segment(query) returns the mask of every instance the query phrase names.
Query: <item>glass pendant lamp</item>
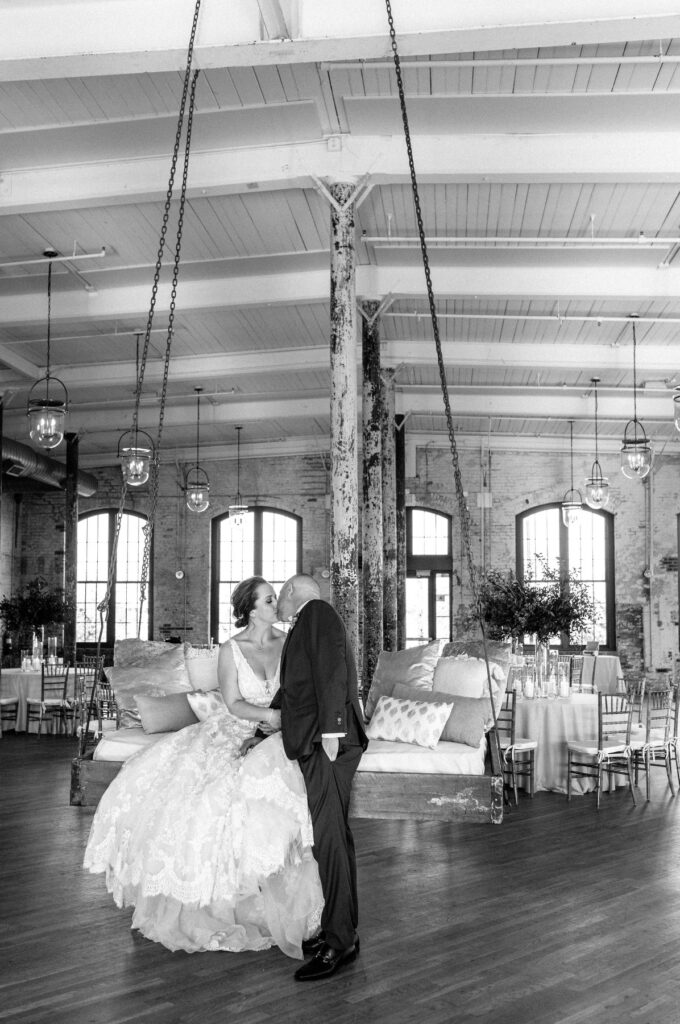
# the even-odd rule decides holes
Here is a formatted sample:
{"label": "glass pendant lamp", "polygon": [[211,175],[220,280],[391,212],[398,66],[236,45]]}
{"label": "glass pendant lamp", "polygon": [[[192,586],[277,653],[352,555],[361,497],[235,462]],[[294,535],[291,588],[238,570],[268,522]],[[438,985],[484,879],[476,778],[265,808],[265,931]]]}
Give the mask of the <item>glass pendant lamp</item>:
{"label": "glass pendant lamp", "polygon": [[607,505],[609,497],[609,480],[604,476],[599,462],[598,443],[598,397],[597,386],[600,379],[594,376],[591,380],[593,385],[595,398],[595,458],[591,468],[591,473],[585,483],[585,501],[588,506],[595,510],[603,508]]}
{"label": "glass pendant lamp", "polygon": [[200,464],[200,395],[202,391],[202,387],[196,387],[197,400],[196,443],[196,461],[194,466],[190,467],[187,477],[186,488],[186,503],[189,510],[196,513],[204,512],[209,506],[209,492],[210,486],[207,474]]}
{"label": "glass pendant lamp", "polygon": [[571,484],[570,488],[565,494],[561,502],[562,519],[565,526],[570,527],[576,524],[580,519],[583,500],[580,490],[574,488],[573,463],[573,420],[570,420],[570,450]]}

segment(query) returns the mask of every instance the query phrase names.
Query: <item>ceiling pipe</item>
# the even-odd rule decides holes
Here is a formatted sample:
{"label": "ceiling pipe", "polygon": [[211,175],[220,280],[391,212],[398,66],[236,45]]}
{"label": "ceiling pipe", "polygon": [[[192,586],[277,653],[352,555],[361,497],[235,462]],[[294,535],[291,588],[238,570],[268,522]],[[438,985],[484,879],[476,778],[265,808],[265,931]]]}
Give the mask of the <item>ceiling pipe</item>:
{"label": "ceiling pipe", "polygon": [[[39,481],[53,487],[61,489],[65,487],[67,476],[66,465],[41,454],[29,447],[3,436],[1,450],[3,465],[3,472],[14,478],[24,477]],[[77,489],[79,497],[92,497],[98,489],[98,479],[93,475],[79,471],[77,477]],[[9,468],[4,468],[5,462],[10,463]]]}

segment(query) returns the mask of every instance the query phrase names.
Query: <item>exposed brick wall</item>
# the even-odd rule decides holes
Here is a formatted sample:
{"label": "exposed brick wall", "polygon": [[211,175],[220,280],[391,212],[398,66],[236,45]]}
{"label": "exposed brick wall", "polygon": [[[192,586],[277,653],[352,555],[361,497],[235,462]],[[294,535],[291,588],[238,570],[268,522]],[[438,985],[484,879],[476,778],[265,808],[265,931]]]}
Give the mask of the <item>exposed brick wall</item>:
{"label": "exposed brick wall", "polygon": [[[617,626],[618,650],[625,666],[664,667],[673,663],[678,653],[677,517],[680,510],[680,455],[657,455],[650,483],[628,481],[621,475],[616,454],[603,454],[600,462],[611,483],[610,509],[614,514]],[[207,638],[209,607],[210,524],[212,517],[225,512],[236,493],[236,463],[228,462],[207,463],[211,486],[211,510],[195,516],[185,509],[180,469],[172,465],[162,469],[155,538],[154,617],[157,637],[162,625],[191,627],[191,638]],[[569,484],[569,453],[493,452],[487,461],[479,452],[461,451],[460,462],[472,520],[471,550],[476,566],[507,568],[515,565],[515,515],[529,507],[561,499]],[[303,517],[303,570],[315,574],[327,594],[327,581],[320,573],[328,568],[329,552],[326,464],[322,455],[241,460],[241,494],[247,502],[277,507]],[[40,573],[53,585],[61,585],[63,569],[63,492],[23,496],[16,517],[14,496],[7,494],[3,498],[0,543],[0,597]],[[416,450],[416,475],[407,479],[407,501],[454,514],[454,618],[470,600],[468,576],[459,528],[450,455],[445,449]],[[95,472],[101,484],[95,498],[79,500],[79,510],[118,506],[121,479],[117,467]],[[591,459],[575,457],[575,482],[578,487],[590,470]],[[477,504],[482,486],[482,460],[492,505],[483,511]],[[129,491],[129,508],[146,510],[147,493]],[[177,568],[185,569],[185,580],[179,583],[174,576]],[[643,573],[648,566],[651,571],[648,592]]]}
{"label": "exposed brick wall", "polygon": [[[651,668],[672,667],[678,656],[678,578],[675,560],[678,554],[677,521],[680,508],[680,457],[676,455],[657,455],[649,482],[629,481],[620,472],[618,455],[604,453],[599,458],[611,488],[608,508],[614,515],[614,535],[618,649],[623,663]],[[475,566],[490,568],[515,568],[515,516],[530,507],[561,500],[570,483],[569,453],[522,453],[491,450],[488,460],[478,452],[460,451],[459,458],[471,521],[471,547]],[[416,451],[416,475],[406,481],[410,502],[454,514],[453,556],[462,584],[454,584],[454,621],[459,628],[464,606],[470,603],[469,577],[461,539],[450,452],[442,449]],[[593,460],[577,456],[574,463],[574,484],[581,487]],[[490,508],[482,509],[477,506],[484,472],[492,496]],[[643,573],[647,567],[652,571],[648,588]]]}

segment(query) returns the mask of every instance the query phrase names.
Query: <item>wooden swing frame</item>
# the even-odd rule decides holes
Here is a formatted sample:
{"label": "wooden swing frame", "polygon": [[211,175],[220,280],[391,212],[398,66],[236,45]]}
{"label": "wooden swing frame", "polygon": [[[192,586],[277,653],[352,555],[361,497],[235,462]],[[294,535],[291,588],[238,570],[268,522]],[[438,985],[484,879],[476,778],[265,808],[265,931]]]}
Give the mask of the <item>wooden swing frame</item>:
{"label": "wooden swing frame", "polygon": [[[503,818],[504,796],[502,756],[495,726],[488,732],[484,774],[476,775],[373,772],[356,772],[349,815],[359,818],[459,821],[500,824]],[[466,549],[468,572],[477,609],[485,655],[486,669],[494,723],[496,714],[484,625],[478,598],[475,569],[470,546],[470,516],[464,496],[448,392],[412,149],[401,70],[390,0],[385,0],[411,178],[412,190],[419,234],[451,451],[461,527]],[[71,805],[94,807],[122,766],[122,762],[94,761],[92,750],[82,749],[71,765]],[[166,204],[165,229],[169,206],[192,58],[193,43],[200,0],[197,0],[196,10],[185,75],[185,85],[180,112],[170,184]],[[183,209],[189,154],[191,113],[193,109],[194,78],[190,107],[181,201]],[[142,372],[146,355],[157,282],[156,277],[147,331]],[[152,500],[149,518],[149,532],[153,529],[152,515],[156,504]],[[176,271],[179,263],[179,237],[176,252]],[[166,380],[170,344],[166,350]],[[159,431],[159,440],[163,416],[162,401]],[[168,335],[169,341],[173,331],[169,325]],[[142,385],[138,380],[138,400]],[[157,456],[154,478],[157,482]]]}

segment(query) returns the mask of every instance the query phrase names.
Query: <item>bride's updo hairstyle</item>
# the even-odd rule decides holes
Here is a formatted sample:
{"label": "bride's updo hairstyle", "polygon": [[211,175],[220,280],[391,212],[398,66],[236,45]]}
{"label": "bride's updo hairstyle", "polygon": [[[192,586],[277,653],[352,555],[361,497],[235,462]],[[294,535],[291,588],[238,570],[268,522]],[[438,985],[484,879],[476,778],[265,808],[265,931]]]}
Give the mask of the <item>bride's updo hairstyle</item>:
{"label": "bride's updo hairstyle", "polygon": [[254,607],[257,597],[257,591],[259,587],[267,582],[262,576],[253,576],[244,580],[238,584],[232,595],[231,601],[235,620],[235,625],[239,628],[243,628],[248,624],[250,613]]}

